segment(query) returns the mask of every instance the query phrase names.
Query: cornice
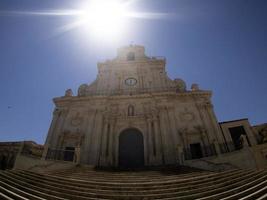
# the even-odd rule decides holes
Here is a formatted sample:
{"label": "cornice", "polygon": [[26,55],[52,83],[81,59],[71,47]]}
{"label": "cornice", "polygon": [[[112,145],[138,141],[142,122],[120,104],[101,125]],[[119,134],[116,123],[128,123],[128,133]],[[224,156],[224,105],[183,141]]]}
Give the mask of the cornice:
{"label": "cornice", "polygon": [[166,60],[162,59],[143,59],[145,60],[141,60],[129,61],[131,62],[127,61],[119,60],[114,60],[102,62],[98,62],[97,65],[98,67],[109,66],[113,66],[111,65],[118,66],[124,66],[126,65],[131,66],[129,65],[144,64],[153,63],[153,64],[157,63],[160,64],[164,64],[164,65],[166,64]]}
{"label": "cornice", "polygon": [[212,93],[211,91],[206,91],[208,90],[202,91],[195,91],[194,92],[190,91],[180,93],[170,92],[152,92],[144,94],[124,95],[96,95],[80,97],[81,96],[63,97],[57,97],[53,99],[53,100],[56,105],[73,103],[74,102],[78,102],[99,101],[104,100],[102,101],[111,100],[118,100],[133,99],[148,98],[167,97],[177,98],[182,97],[211,97]]}

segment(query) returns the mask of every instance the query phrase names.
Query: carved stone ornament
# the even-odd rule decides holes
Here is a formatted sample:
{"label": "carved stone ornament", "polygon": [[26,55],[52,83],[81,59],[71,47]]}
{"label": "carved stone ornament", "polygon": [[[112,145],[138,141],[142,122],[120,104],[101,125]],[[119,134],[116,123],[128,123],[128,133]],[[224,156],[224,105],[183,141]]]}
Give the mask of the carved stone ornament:
{"label": "carved stone ornament", "polygon": [[193,112],[188,111],[188,109],[186,109],[182,112],[181,112],[179,116],[182,121],[193,121],[195,118],[195,116]]}
{"label": "carved stone ornament", "polygon": [[200,89],[199,90],[199,85],[195,83],[194,82],[191,86],[191,90],[194,91],[199,91]]}
{"label": "carved stone ornament", "polygon": [[87,84],[83,84],[79,87],[78,92],[78,96],[86,96],[86,93],[88,86]]}
{"label": "carved stone ornament", "polygon": [[176,88],[177,92],[185,92],[186,90],[186,83],[181,79],[174,79],[174,84]]}
{"label": "carved stone ornament", "polygon": [[73,96],[73,93],[71,89],[67,89],[65,92],[65,97],[69,97]]}
{"label": "carved stone ornament", "polygon": [[71,124],[74,126],[79,126],[83,121],[83,117],[80,116],[79,112],[77,112],[77,113],[71,120]]}

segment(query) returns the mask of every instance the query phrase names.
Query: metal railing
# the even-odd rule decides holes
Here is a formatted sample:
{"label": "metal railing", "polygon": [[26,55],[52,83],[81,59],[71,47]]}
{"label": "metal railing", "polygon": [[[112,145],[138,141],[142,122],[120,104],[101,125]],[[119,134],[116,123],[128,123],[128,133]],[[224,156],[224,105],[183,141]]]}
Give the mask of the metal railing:
{"label": "metal railing", "polygon": [[71,162],[75,161],[75,150],[66,150],[52,149],[48,149],[46,157],[46,159],[54,160],[71,161]]}

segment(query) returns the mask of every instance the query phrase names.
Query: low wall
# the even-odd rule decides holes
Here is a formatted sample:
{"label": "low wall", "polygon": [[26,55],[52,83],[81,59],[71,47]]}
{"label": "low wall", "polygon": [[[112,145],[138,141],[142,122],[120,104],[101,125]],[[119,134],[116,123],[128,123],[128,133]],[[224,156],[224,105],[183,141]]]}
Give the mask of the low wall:
{"label": "low wall", "polygon": [[266,169],[267,167],[267,143],[265,143],[263,144],[257,145],[252,147],[251,149],[254,155],[254,156],[256,163],[258,169]]}
{"label": "low wall", "polygon": [[15,162],[14,169],[30,170],[33,171],[41,173],[46,172],[59,170],[68,169],[75,167],[76,165],[75,163],[64,161],[47,160],[43,160],[39,158],[28,156],[22,155],[18,155]]}
{"label": "low wall", "polygon": [[218,156],[208,157],[199,159],[191,160],[186,160],[183,164],[191,167],[194,167],[206,170],[215,171],[220,171],[232,169],[254,169],[258,168],[255,158],[254,151],[253,153],[252,148],[245,148],[238,151],[230,152],[229,153],[221,154]]}

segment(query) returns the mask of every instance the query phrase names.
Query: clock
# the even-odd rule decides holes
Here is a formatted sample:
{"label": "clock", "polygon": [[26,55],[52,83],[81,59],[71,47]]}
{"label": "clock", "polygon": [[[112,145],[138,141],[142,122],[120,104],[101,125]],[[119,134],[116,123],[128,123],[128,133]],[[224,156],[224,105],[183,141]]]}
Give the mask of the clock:
{"label": "clock", "polygon": [[125,84],[129,86],[133,86],[136,85],[137,81],[135,78],[129,78],[125,80]]}

